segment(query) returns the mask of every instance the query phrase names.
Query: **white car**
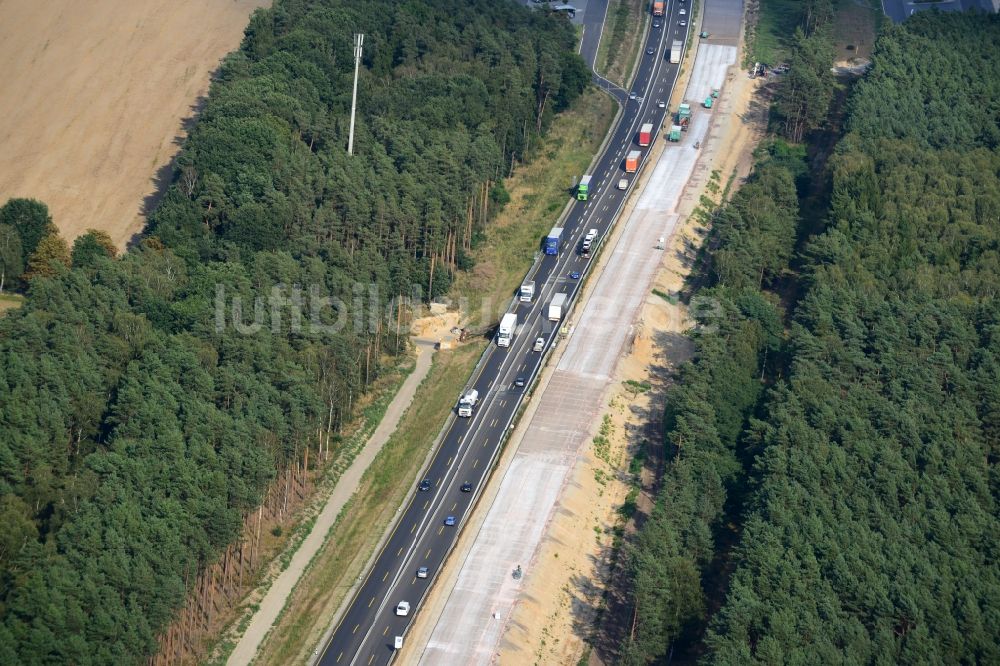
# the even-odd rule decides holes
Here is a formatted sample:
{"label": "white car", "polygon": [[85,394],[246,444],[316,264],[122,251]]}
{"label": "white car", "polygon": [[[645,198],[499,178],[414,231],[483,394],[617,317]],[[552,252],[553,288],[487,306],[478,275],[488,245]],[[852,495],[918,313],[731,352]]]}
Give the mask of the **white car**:
{"label": "white car", "polygon": [[680,20],[677,24],[681,27],[686,27],[687,25],[687,21],[685,20]]}
{"label": "white car", "polygon": [[621,190],[626,190],[628,186],[628,180],[623,178],[618,181],[617,189]]}
{"label": "white car", "polygon": [[537,352],[541,352],[544,348],[545,344],[545,337],[539,337],[534,341],[533,351]]}
{"label": "white car", "polygon": [[400,601],[397,605],[395,609],[395,614],[398,616],[407,616],[410,610],[410,606],[409,602],[405,601]]}
{"label": "white car", "polygon": [[682,16],[686,15],[686,11],[684,8],[680,8],[679,13],[680,16]]}
{"label": "white car", "polygon": [[428,577],[428,567],[418,567],[416,574],[416,578],[425,579]]}
{"label": "white car", "polygon": [[665,102],[663,101],[657,101],[657,107],[660,109],[664,109],[666,106]]}
{"label": "white car", "polygon": [[631,92],[629,95],[629,99],[633,99],[632,100],[636,99],[637,95],[635,92]]}

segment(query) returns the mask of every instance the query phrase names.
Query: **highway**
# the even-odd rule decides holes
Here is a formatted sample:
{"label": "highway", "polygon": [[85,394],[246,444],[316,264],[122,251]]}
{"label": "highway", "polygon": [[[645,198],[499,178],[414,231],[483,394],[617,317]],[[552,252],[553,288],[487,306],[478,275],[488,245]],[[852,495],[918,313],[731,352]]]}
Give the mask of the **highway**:
{"label": "highway", "polygon": [[901,23],[915,13],[932,9],[944,12],[960,12],[974,10],[980,10],[986,13],[992,13],[994,9],[990,0],[945,0],[936,3],[922,2],[918,3],[907,0],[881,0],[884,14],[897,23]]}
{"label": "highway", "polygon": [[[657,17],[661,27],[653,29],[651,20],[631,92],[611,91],[625,106],[594,169],[589,201],[575,202],[563,223],[565,239],[559,256],[546,256],[536,263],[529,278],[537,282],[534,302],[511,305],[520,322],[510,348],[489,347],[467,389],[478,389],[480,400],[472,418],[453,418],[425,474],[432,487],[426,491],[415,490],[410,500],[403,508],[394,528],[336,626],[317,663],[324,664],[390,664],[395,654],[394,637],[403,636],[455,541],[493,465],[522,400],[542,364],[543,354],[531,351],[535,338],[544,337],[548,351],[557,337],[557,328],[546,318],[548,303],[556,292],[568,293],[572,307],[581,282],[568,276],[575,271],[585,275],[591,260],[580,256],[576,249],[589,228],[597,228],[601,242],[618,214],[637,174],[624,174],[624,157],[630,150],[641,150],[643,164],[650,149],[637,146],[638,128],[645,122],[654,123],[655,140],[662,140],[662,125],[668,109],[659,109],[657,101],[668,101],[677,73],[677,66],[669,64],[669,47],[674,39],[686,39],[686,28],[678,27],[678,9],[687,7],[687,3],[668,3],[669,16]],[[590,61],[596,54],[593,32],[601,27],[587,20],[582,51]],[[408,616],[395,615],[396,603],[406,600],[411,606]],[[606,12],[606,0],[589,0],[589,8]],[[630,181],[627,192],[615,188],[620,178]],[[523,388],[513,386],[518,375],[528,380]],[[419,567],[428,567],[428,578],[415,576]],[[461,492],[463,483],[472,483],[471,492]],[[449,515],[457,521],[453,527],[444,524]]]}

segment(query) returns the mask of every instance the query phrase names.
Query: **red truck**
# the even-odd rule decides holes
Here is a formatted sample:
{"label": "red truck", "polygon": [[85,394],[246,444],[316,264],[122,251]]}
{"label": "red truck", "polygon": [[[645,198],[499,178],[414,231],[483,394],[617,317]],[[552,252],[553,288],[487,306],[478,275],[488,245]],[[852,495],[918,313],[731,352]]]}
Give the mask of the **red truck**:
{"label": "red truck", "polygon": [[653,129],[652,123],[645,123],[640,127],[638,143],[642,147],[650,146]]}
{"label": "red truck", "polygon": [[664,7],[665,3],[664,0],[654,0],[652,4],[652,16],[663,16],[664,12]]}

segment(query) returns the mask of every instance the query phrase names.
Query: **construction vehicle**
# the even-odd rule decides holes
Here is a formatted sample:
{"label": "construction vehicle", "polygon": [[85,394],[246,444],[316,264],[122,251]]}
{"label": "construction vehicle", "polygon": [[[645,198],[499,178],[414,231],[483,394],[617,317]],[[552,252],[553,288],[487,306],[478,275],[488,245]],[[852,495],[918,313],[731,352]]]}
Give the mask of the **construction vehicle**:
{"label": "construction vehicle", "polygon": [[668,140],[674,142],[679,142],[681,139],[682,126],[675,124],[671,126],[668,136]]}
{"label": "construction vehicle", "polygon": [[682,131],[686,131],[691,118],[691,109],[689,103],[681,103],[679,107],[677,115],[677,124],[681,127]]}
{"label": "construction vehicle", "polygon": [[681,58],[683,47],[683,42],[680,40],[674,40],[671,47],[670,54],[670,64],[680,64]]}
{"label": "construction vehicle", "polygon": [[478,402],[479,395],[477,390],[473,389],[461,397],[458,406],[458,417],[468,418],[472,416],[474,408]]}
{"label": "construction vehicle", "polygon": [[545,239],[544,252],[547,255],[558,255],[561,248],[562,240],[563,228],[559,227],[553,227]]}
{"label": "construction vehicle", "polygon": [[638,168],[638,164],[641,156],[641,152],[637,150],[633,150],[627,154],[625,162],[625,171],[628,173],[635,173]]}
{"label": "construction vehicle", "polygon": [[563,308],[564,308],[568,297],[566,293],[558,293],[553,296],[548,309],[548,319],[551,321],[559,321],[563,315]]}
{"label": "construction vehicle", "polygon": [[653,128],[652,123],[645,123],[640,127],[638,142],[641,147],[646,147],[650,145]]}
{"label": "construction vehicle", "polygon": [[577,199],[583,201],[588,200],[589,188],[592,179],[592,175],[583,175],[577,188]]}
{"label": "construction vehicle", "polygon": [[532,302],[535,291],[535,281],[527,281],[521,285],[519,293],[519,301],[528,303]]}
{"label": "construction vehicle", "polygon": [[517,324],[517,313],[506,313],[502,318],[498,328],[497,339],[497,347],[509,347],[514,335]]}
{"label": "construction vehicle", "polygon": [[708,109],[711,109],[713,105],[714,100],[711,96],[707,96],[703,102],[703,106]]}

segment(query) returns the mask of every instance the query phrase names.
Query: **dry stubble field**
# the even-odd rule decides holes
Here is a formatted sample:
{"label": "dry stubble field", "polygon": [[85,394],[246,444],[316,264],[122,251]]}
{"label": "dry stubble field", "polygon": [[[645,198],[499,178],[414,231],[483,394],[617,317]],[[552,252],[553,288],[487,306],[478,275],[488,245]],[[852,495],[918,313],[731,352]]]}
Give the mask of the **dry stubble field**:
{"label": "dry stubble field", "polygon": [[158,174],[167,174],[183,133],[184,120],[191,117],[201,97],[207,92],[211,74],[225,54],[238,47],[252,9],[271,4],[268,0],[49,0],[0,0],[0,204],[11,197],[31,197],[46,202],[61,233],[70,241],[89,228],[103,229],[122,248],[144,225],[144,208],[156,191]]}

